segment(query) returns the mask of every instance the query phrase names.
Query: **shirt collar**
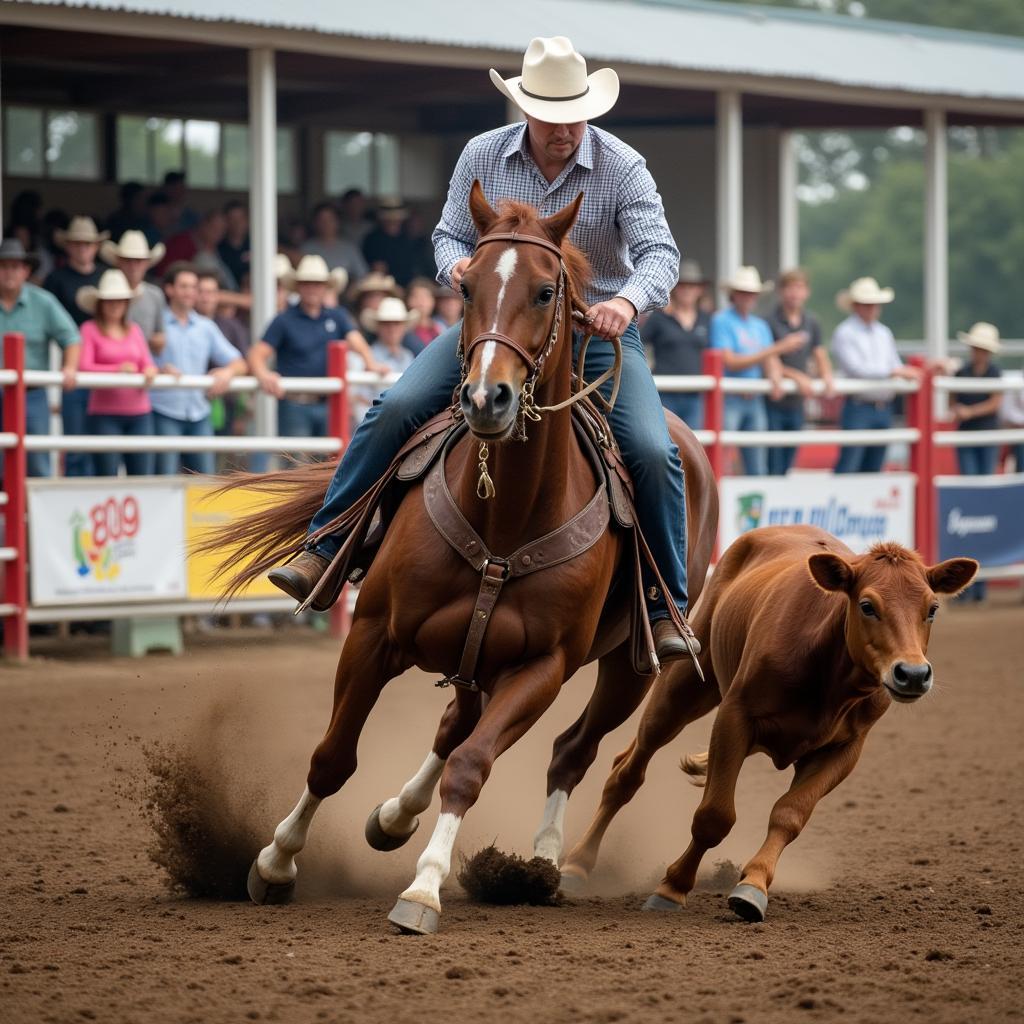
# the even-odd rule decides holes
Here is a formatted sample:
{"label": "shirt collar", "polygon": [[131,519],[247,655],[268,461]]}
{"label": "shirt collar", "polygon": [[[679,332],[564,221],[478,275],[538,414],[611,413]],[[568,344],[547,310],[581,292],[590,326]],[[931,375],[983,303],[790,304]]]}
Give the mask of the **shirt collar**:
{"label": "shirt collar", "polygon": [[179,326],[191,326],[195,324],[197,320],[198,314],[193,310],[188,313],[187,319],[185,325],[183,325],[178,317],[169,306],[165,314],[166,323]]}
{"label": "shirt collar", "polygon": [[[511,133],[506,146],[501,155],[503,159],[509,159],[517,153],[530,157],[527,128],[527,123],[523,122]],[[588,170],[593,170],[593,136],[591,127],[588,123],[580,144],[573,158],[574,166],[580,166]]]}
{"label": "shirt collar", "polygon": [[528,154],[527,132],[526,134],[527,123],[525,121],[515,127],[515,128],[510,134],[506,146],[501,155],[503,159],[507,159],[518,153]]}

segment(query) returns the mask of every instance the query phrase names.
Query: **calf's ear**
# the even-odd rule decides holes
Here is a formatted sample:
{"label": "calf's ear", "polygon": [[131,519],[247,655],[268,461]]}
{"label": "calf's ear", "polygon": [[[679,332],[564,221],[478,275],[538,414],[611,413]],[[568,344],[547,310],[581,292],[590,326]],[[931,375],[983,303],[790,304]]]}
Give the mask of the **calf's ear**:
{"label": "calf's ear", "polygon": [[972,558],[953,558],[929,567],[926,571],[927,578],[930,586],[936,593],[949,594],[956,594],[965,588],[973,579],[979,568],[979,563]]}
{"label": "calf's ear", "polygon": [[845,559],[835,553],[818,553],[808,557],[808,567],[812,580],[823,590],[830,592],[849,592],[853,585],[854,575],[852,567]]}

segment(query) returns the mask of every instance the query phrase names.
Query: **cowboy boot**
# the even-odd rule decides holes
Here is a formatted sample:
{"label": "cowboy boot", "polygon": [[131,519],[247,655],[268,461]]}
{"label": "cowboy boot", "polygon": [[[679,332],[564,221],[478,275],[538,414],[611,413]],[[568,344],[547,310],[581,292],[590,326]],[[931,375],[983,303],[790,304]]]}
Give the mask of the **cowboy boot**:
{"label": "cowboy boot", "polygon": [[689,657],[695,660],[701,651],[701,645],[684,619],[685,635],[679,630],[671,619],[662,619],[654,623],[653,632],[656,654],[659,660],[663,664]]}
{"label": "cowboy boot", "polygon": [[[330,565],[328,560],[311,551],[304,551],[286,565],[271,570],[268,574],[268,579],[276,586],[300,603],[304,602]],[[319,599],[313,606],[319,610],[325,610],[318,607],[320,603]]]}

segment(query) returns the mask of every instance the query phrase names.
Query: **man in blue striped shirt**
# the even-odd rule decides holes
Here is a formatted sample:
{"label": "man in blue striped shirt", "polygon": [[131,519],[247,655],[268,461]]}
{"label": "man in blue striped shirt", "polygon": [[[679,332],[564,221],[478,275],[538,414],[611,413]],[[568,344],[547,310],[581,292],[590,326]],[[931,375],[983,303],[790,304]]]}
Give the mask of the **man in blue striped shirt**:
{"label": "man in blue striped shirt", "polygon": [[[610,420],[637,486],[638,507],[646,537],[679,611],[686,613],[686,548],[683,481],[678,451],[669,434],[637,328],[637,314],[664,305],[678,275],[679,253],[665,219],[663,204],[642,156],[614,136],[589,124],[588,119],[607,112],[618,97],[618,78],[612,69],[602,69],[587,77],[585,63],[567,38],[534,39],[524,59],[524,76],[505,82],[492,70],[494,84],[523,110],[527,120],[490,131],[469,141],[456,166],[441,219],[433,235],[439,280],[458,290],[478,236],[467,206],[472,181],[479,180],[491,205],[506,197],[530,203],[545,217],[568,205],[581,190],[585,199],[569,238],[587,255],[594,272],[586,297],[594,335],[622,337],[624,360],[620,394]],[[323,526],[357,500],[379,478],[405,439],[450,401],[460,373],[458,354],[460,323],[434,340],[390,390],[375,401],[345,454],[311,529]],[[333,537],[269,576],[277,585],[300,600],[307,596],[341,543]],[[663,596],[656,592],[652,609],[659,660],[664,662],[689,655],[686,645],[672,624]],[[584,377],[592,380],[612,364],[612,346],[595,343],[588,348]]]}

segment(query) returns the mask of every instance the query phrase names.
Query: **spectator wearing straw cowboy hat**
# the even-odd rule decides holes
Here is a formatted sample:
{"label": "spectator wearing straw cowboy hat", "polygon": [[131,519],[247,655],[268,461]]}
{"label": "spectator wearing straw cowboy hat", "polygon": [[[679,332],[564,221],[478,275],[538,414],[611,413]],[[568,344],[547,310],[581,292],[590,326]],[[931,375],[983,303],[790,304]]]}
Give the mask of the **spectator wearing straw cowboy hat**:
{"label": "spectator wearing straw cowboy hat", "polygon": [[[636,484],[639,519],[668,589],[682,614],[687,606],[684,484],[678,452],[669,434],[636,323],[638,314],[665,305],[678,276],[679,253],[666,221],[660,195],[641,155],[613,135],[587,123],[612,109],[619,95],[618,76],[610,67],[588,74],[586,63],[567,37],[532,39],[523,58],[522,75],[505,80],[492,68],[491,81],[527,118],[471,138],[458,160],[433,241],[439,281],[460,290],[477,241],[477,230],[467,206],[473,181],[478,180],[492,205],[504,197],[530,203],[546,217],[565,207],[583,191],[582,208],[569,237],[588,257],[593,275],[584,294],[590,326],[597,338],[622,337],[623,365],[619,398],[609,417]],[[312,528],[326,524],[372,486],[416,427],[445,407],[460,379],[458,324],[433,341],[371,409],[345,453]],[[342,541],[332,537],[270,575],[275,583],[294,596],[306,597]],[[690,648],[671,620],[662,590],[654,587],[651,597],[657,655],[662,663],[689,656]],[[582,375],[590,381],[613,364],[611,345],[591,343]]]}
{"label": "spectator wearing straw cowboy hat", "polygon": [[[1001,369],[991,357],[1001,351],[1000,332],[994,324],[978,321],[966,332],[958,332],[958,339],[969,348],[969,359],[956,371],[956,377],[969,379],[990,378],[1001,378]],[[1002,397],[1000,392],[984,393],[965,392],[953,394],[950,413],[959,431],[998,430]],[[956,449],[960,472],[964,475],[988,475],[994,473],[998,451],[997,446],[961,446]]]}
{"label": "spectator wearing straw cowboy hat", "polygon": [[[779,357],[805,343],[802,339],[789,338],[776,342],[767,321],[753,314],[760,295],[773,289],[772,282],[763,282],[755,266],[741,266],[720,286],[728,291],[731,305],[713,316],[711,322],[711,348],[722,351],[726,376],[758,380],[766,376],[773,385],[772,397],[781,396],[782,368]],[[760,394],[726,394],[724,405],[724,428],[731,431],[764,431],[768,428],[765,398]],[[768,468],[765,448],[741,447],[740,451],[746,475],[766,475]]]}
{"label": "spectator wearing straw cowboy hat", "polygon": [[[43,283],[43,287],[54,294],[79,326],[88,318],[89,314],[77,304],[76,297],[80,289],[98,284],[104,268],[97,262],[98,246],[110,236],[108,232],[99,232],[92,218],[85,216],[73,216],[67,229],[59,229],[53,233],[55,242],[67,255],[67,265],[53,269]],[[81,435],[87,432],[88,389],[75,388],[64,392],[62,399],[62,417],[64,434]],[[66,476],[89,476],[95,471],[92,454],[80,452],[67,452],[64,457],[64,471]]]}
{"label": "spectator wearing straw cowboy hat", "polygon": [[139,326],[153,354],[159,353],[165,344],[164,329],[164,318],[167,306],[163,290],[145,280],[146,273],[163,259],[165,248],[161,242],[151,247],[144,233],[138,230],[130,230],[123,233],[119,242],[105,241],[100,245],[100,255],[105,263],[120,270],[136,293],[130,304],[128,313],[129,319]]}
{"label": "spectator wearing straw cowboy hat", "polygon": [[[121,269],[108,269],[102,276],[98,285],[81,288],[76,298],[78,304],[93,316],[81,326],[82,347],[79,370],[94,372],[144,374],[148,384],[157,375],[157,369],[142,330],[130,317],[130,304],[140,296],[140,286],[133,286]],[[89,432],[101,436],[147,436],[153,433],[152,408],[148,392],[139,386],[111,389],[92,389],[88,404]],[[128,475],[148,475],[153,471],[153,452],[101,453],[93,453],[94,466],[99,476],[117,476],[122,460]]]}
{"label": "spectator wearing straw cowboy hat", "polygon": [[[363,318],[375,337],[371,349],[376,359],[388,367],[389,372],[401,374],[406,371],[415,357],[407,343],[407,336],[419,319],[419,313],[408,309],[401,298],[387,296],[375,310],[367,310]],[[354,399],[350,410],[354,423],[358,424],[372,401],[380,392],[380,388],[366,387],[352,388]],[[350,352],[349,369],[362,369],[362,359]]]}
{"label": "spectator wearing straw cowboy hat", "polygon": [[[347,312],[343,308],[324,305],[328,288],[337,291],[343,290],[347,281],[346,271],[341,267],[331,271],[322,257],[314,254],[304,256],[295,270],[286,271],[280,280],[283,286],[298,293],[299,301],[276,316],[249,352],[249,363],[263,390],[279,399],[279,429],[282,436],[321,437],[327,434],[327,402],[323,395],[286,393],[281,384],[281,377],[327,377],[327,348],[331,341],[343,340],[360,356],[371,371],[386,374],[390,368],[375,357],[366,341]],[[267,362],[273,357],[277,367],[272,371]]]}
{"label": "spectator wearing straw cowboy hat", "polygon": [[[73,319],[52,294],[30,283],[29,278],[37,264],[37,257],[25,250],[20,240],[11,238],[0,241],[0,337],[7,333],[23,334],[26,370],[49,370],[49,347],[52,341],[62,349],[65,387],[72,387],[80,353],[79,332]],[[49,411],[45,388],[30,388],[26,395],[26,432],[35,435],[49,434]],[[50,454],[46,452],[27,452],[27,468],[30,476],[48,476],[50,472]]]}
{"label": "spectator wearing straw cowboy hat", "polygon": [[[920,373],[916,368],[904,365],[897,352],[892,331],[879,320],[882,307],[895,299],[894,289],[880,287],[876,279],[862,276],[836,297],[839,308],[853,312],[835,328],[832,339],[832,356],[837,368],[847,377],[855,379],[883,380],[892,376],[918,380]],[[841,428],[849,430],[886,429],[892,426],[894,393],[888,389],[878,389],[846,397],[841,416]],[[854,446],[842,447],[835,469],[835,473],[872,473],[880,471],[885,462],[886,446]]]}
{"label": "spectator wearing straw cowboy hat", "polygon": [[[710,342],[710,316],[699,309],[699,299],[709,283],[696,260],[684,258],[680,265],[678,280],[670,293],[668,306],[663,310],[654,311],[642,326],[641,332],[644,343],[652,352],[653,372],[657,375],[700,375],[703,371],[703,354]],[[661,403],[695,430],[703,428],[703,395],[699,393],[662,392]]]}

